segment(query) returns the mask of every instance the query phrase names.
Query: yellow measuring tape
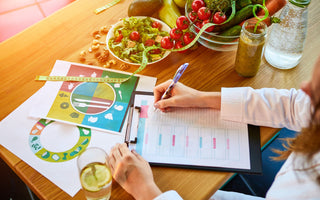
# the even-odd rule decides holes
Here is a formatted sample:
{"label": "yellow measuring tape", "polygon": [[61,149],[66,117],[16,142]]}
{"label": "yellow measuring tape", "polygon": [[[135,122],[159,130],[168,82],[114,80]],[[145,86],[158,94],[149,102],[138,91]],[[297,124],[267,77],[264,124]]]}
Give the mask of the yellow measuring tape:
{"label": "yellow measuring tape", "polygon": [[121,1],[119,0],[113,0],[113,1],[101,7],[94,10],[95,14],[98,14],[111,7]]}
{"label": "yellow measuring tape", "polygon": [[120,83],[128,80],[130,78],[112,78],[94,77],[84,77],[66,76],[41,76],[41,75],[36,77],[36,80],[41,81],[65,81],[88,82],[101,82],[116,83]]}
{"label": "yellow measuring tape", "polygon": [[[67,81],[86,82],[96,82],[117,83],[122,83],[130,79],[131,77],[140,72],[147,66],[148,62],[147,54],[150,50],[155,49],[159,49],[159,47],[151,46],[153,47],[148,47],[143,51],[143,55],[141,64],[139,68],[127,78],[114,78],[92,77],[86,77],[64,76],[38,76],[34,79],[40,81]],[[200,30],[192,42],[185,46],[181,48],[177,49],[161,49],[174,52],[182,51],[187,49],[193,46],[197,41],[201,35],[207,28],[218,24],[210,23],[206,23]],[[234,17],[235,13],[235,1],[233,0],[232,3],[232,12],[230,16],[224,23],[220,24],[221,25],[228,22],[229,21]],[[119,2],[121,0],[115,0],[110,3],[98,9],[104,9],[101,12],[106,9]]]}

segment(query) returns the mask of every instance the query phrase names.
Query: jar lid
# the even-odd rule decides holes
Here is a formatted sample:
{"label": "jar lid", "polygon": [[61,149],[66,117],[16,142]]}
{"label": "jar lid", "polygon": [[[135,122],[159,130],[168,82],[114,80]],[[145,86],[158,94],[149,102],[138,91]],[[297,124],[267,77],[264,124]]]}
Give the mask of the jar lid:
{"label": "jar lid", "polygon": [[311,0],[289,0],[289,2],[297,6],[302,7],[306,7],[310,4]]}

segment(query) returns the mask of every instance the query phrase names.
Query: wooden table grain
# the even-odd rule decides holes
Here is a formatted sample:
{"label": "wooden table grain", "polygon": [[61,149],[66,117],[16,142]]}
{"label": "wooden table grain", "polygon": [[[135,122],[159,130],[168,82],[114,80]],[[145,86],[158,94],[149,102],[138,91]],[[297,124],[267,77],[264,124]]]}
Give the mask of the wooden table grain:
{"label": "wooden table grain", "polygon": [[[93,10],[111,1],[99,0],[78,0],[22,32],[0,44],[0,94],[1,98],[0,103],[1,110],[0,115],[0,120],[3,119],[45,84],[33,80],[38,75],[49,75],[56,60],[63,60],[80,63],[79,54],[82,50],[86,50],[91,46],[93,39],[92,33],[104,26],[109,26],[115,23],[121,18],[127,17],[127,10],[131,0],[124,0],[98,15],[94,14]],[[172,53],[164,60],[156,64],[146,67],[140,74],[157,77],[158,84],[172,77],[177,67],[184,62],[189,62],[190,65],[180,80],[184,84],[203,91],[220,91],[221,87],[249,86],[255,88],[269,87],[280,88],[299,88],[301,82],[311,77],[313,65],[319,53],[320,41],[320,12],[320,2],[312,1],[309,7],[309,18],[307,39],[301,63],[296,68],[289,70],[279,70],[272,67],[263,60],[257,76],[250,78],[239,77],[234,70],[235,51],[227,52],[217,52],[201,46],[195,50],[186,54]],[[152,167],[155,180],[162,191],[175,190],[185,199],[208,199],[233,173],[198,170],[157,167]],[[85,199],[81,190],[72,198],[24,162],[2,146],[0,146],[0,156],[13,170],[32,190],[40,199]],[[111,199],[133,199],[118,184],[114,182]],[[261,126],[261,143],[265,144],[278,130]],[[94,58],[89,57],[85,63],[90,63],[102,66]],[[121,62],[117,62],[111,69],[120,69]],[[125,71],[133,72],[138,68],[132,66]]]}

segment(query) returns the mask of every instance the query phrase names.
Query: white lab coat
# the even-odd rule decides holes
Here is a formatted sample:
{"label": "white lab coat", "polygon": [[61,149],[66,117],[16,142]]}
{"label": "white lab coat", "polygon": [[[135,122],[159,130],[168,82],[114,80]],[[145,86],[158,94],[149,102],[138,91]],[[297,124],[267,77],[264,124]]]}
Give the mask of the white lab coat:
{"label": "white lab coat", "polygon": [[[310,119],[310,115],[312,108],[309,97],[303,91],[293,89],[289,90],[269,88],[259,89],[254,89],[246,87],[240,88],[222,88],[221,95],[221,119],[246,123],[255,125],[279,128],[285,127],[295,131],[299,131],[304,127],[308,126]],[[315,170],[320,174],[320,152],[314,156],[311,165],[298,165],[302,163],[305,164],[305,159],[303,155],[299,155],[294,153],[290,155],[276,176],[274,181],[266,196],[266,199],[274,200],[279,199],[301,200],[302,199],[320,199],[320,187],[317,183],[314,174],[308,172]],[[254,199],[264,199],[234,192],[226,192],[218,190],[210,199],[213,200],[224,200],[243,199],[247,200]],[[171,190],[166,192],[154,199],[158,200],[178,200],[182,199],[177,192]]]}

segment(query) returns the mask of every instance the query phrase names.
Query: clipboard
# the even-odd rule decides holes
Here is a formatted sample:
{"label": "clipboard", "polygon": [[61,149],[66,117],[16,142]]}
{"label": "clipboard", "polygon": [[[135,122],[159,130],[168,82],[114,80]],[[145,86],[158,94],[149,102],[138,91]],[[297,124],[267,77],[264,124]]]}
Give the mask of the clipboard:
{"label": "clipboard", "polygon": [[[136,91],[133,95],[130,104],[127,127],[125,137],[125,141],[130,149],[134,149],[143,157],[153,166],[171,167],[192,169],[209,170],[229,172],[245,173],[252,174],[262,174],[262,164],[260,144],[260,129],[258,126],[250,125],[243,125],[247,127],[247,132],[241,135],[245,135],[248,140],[248,153],[250,164],[246,167],[238,167],[236,164],[227,166],[214,164],[210,165],[205,164],[205,159],[200,162],[195,162],[200,160],[202,160],[196,157],[192,157],[196,161],[193,163],[184,163],[184,159],[175,158],[175,154],[168,155],[169,162],[163,160],[159,154],[161,154],[161,152],[152,156],[145,156],[145,152],[149,151],[144,147],[148,136],[149,141],[151,137],[159,137],[156,135],[145,135],[140,133],[145,131],[141,126],[146,126],[147,122],[142,115],[147,115],[140,112],[143,110],[141,106],[136,104],[136,96],[148,97],[153,96],[153,92],[142,92]],[[187,125],[187,128],[193,129],[193,125]],[[159,143],[155,143],[155,145],[149,145],[152,146],[163,145]],[[200,138],[200,142],[203,142],[204,142],[204,138]],[[178,136],[174,137],[172,138],[177,140]],[[228,134],[228,130],[225,130],[225,133]],[[211,149],[211,153],[215,151]],[[163,137],[158,140],[163,140]],[[202,144],[201,148],[205,145]],[[172,142],[171,145],[175,145]],[[209,157],[207,161],[210,161]],[[233,162],[237,164],[237,161]],[[172,149],[172,147],[167,147]],[[166,148],[162,148],[166,150],[167,152]],[[184,150],[186,153],[186,148]]]}

